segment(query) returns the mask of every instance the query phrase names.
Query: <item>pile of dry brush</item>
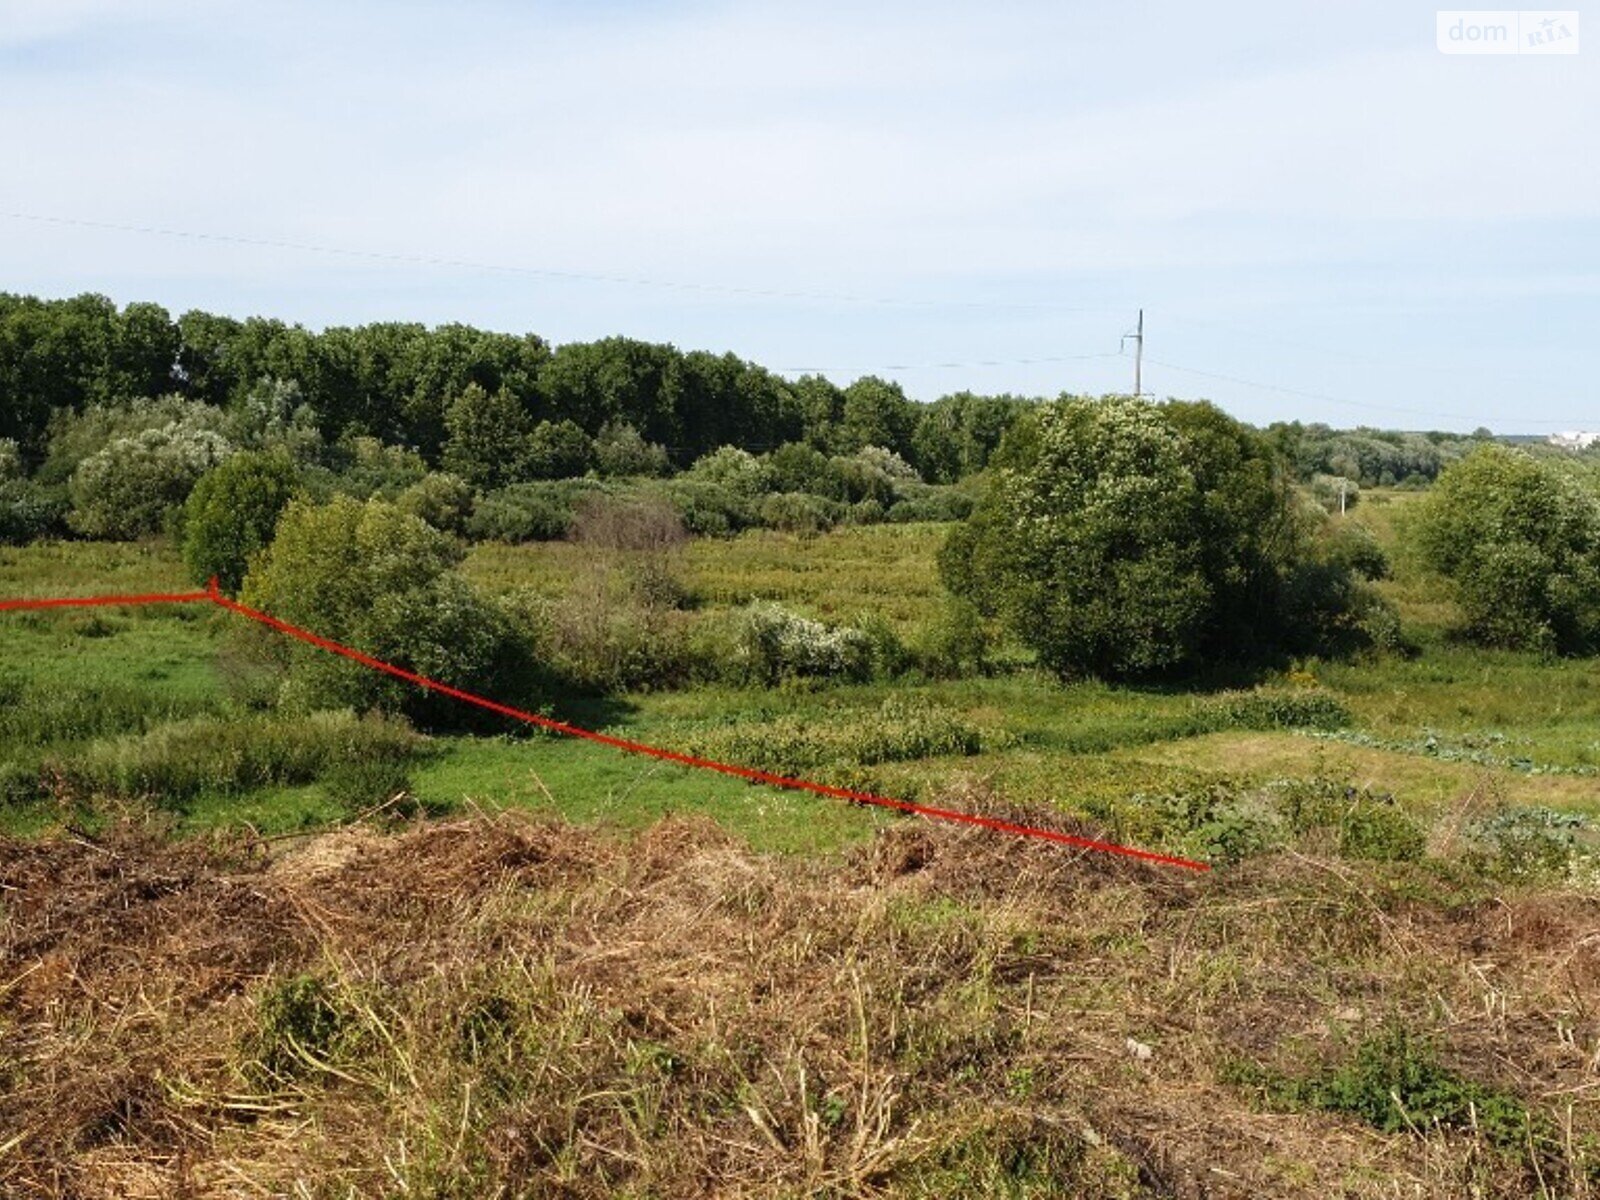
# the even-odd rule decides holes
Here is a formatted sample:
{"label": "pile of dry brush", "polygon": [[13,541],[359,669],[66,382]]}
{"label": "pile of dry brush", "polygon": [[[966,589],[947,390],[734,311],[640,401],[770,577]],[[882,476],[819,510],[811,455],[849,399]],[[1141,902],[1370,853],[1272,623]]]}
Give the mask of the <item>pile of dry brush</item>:
{"label": "pile of dry brush", "polygon": [[[806,861],[754,855],[706,822],[670,818],[632,839],[517,816],[479,817],[386,833],[357,827],[294,844],[171,840],[149,824],[128,823],[102,834],[0,844],[0,1188],[4,1196],[666,1196],[733,1195],[1335,1196],[1600,1195],[1592,1139],[1600,1126],[1600,902],[1567,891],[1452,899],[1407,866],[1365,867],[1288,855],[1201,877],[908,819],[844,860]],[[1470,1127],[1427,1126],[1387,1134],[1354,1117],[1283,1104],[1239,1080],[1323,1069],[1373,1029],[1395,1021],[1430,1035],[1450,1069],[1521,1098],[1541,1124],[1523,1154]]]}

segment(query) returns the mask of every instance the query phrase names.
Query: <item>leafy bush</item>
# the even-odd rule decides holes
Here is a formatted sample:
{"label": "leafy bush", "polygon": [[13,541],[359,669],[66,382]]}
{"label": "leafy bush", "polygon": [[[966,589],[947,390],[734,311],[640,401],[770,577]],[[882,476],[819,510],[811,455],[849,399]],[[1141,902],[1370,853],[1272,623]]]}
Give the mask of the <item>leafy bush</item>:
{"label": "leafy bush", "polygon": [[1409,538],[1424,565],[1444,579],[1465,613],[1468,633],[1483,644],[1580,655],[1600,647],[1600,497],[1554,464],[1506,447],[1490,444],[1444,471],[1433,490],[1418,502]]}
{"label": "leafy bush", "polygon": [[537,480],[558,480],[583,475],[594,463],[595,445],[581,427],[571,420],[540,421],[528,436],[525,477]]}
{"label": "leafy bush", "polygon": [[951,596],[946,598],[938,614],[921,632],[915,646],[915,656],[924,673],[934,678],[953,678],[968,674],[982,673],[986,669],[993,642],[988,623],[975,605],[963,598]]}
{"label": "leafy bush", "polygon": [[1266,441],[1209,405],[1109,399],[1096,402],[1071,400],[1036,410],[1009,432],[988,489],[969,520],[954,530],[939,559],[950,589],[1003,618],[1052,670],[1064,675],[1147,676],[1262,659],[1321,633],[1332,613],[1293,611],[1286,580],[1311,554],[1288,487]]}
{"label": "leafy bush", "polygon": [[48,487],[26,481],[10,480],[0,483],[0,544],[19,545],[67,531],[66,519],[71,506],[64,489]]}
{"label": "leafy bush", "polygon": [[488,494],[479,499],[466,523],[466,534],[475,540],[489,540],[515,544],[528,542],[560,540],[567,536],[572,526],[575,505],[580,498],[600,488],[601,484],[573,481],[546,481],[513,485]]}
{"label": "leafy bush", "polygon": [[427,466],[418,453],[366,436],[354,436],[336,447],[332,460],[341,469],[333,482],[331,492],[361,500],[376,498],[392,501],[427,475]]}
{"label": "leafy bush", "polygon": [[1390,577],[1390,565],[1388,556],[1370,531],[1363,526],[1349,522],[1334,523],[1321,540],[1319,547],[1322,557],[1328,562],[1368,580],[1380,580]]}
{"label": "leafy bush", "polygon": [[767,528],[806,535],[813,535],[832,529],[842,518],[846,510],[843,504],[819,496],[803,493],[787,492],[768,495],[761,502],[758,513],[760,523]]}
{"label": "leafy bush", "polygon": [[402,492],[396,500],[396,505],[401,511],[418,517],[442,532],[457,534],[466,533],[474,508],[474,491],[464,479],[448,473],[436,472],[428,475]]}
{"label": "leafy bush", "polygon": [[920,487],[904,499],[898,501],[888,509],[887,518],[891,523],[962,521],[971,515],[975,503],[969,495],[947,487]]}
{"label": "leafy bush", "polygon": [[1416,861],[1422,858],[1426,845],[1426,832],[1397,806],[1393,796],[1318,776],[1308,779],[1282,780],[1268,788],[1269,795],[1294,834],[1302,835],[1330,832],[1336,839],[1337,852],[1347,858],[1381,861]]}
{"label": "leafy bush", "polygon": [[770,490],[772,485],[772,476],[767,464],[746,451],[735,446],[723,446],[697,460],[681,478],[687,482],[712,485],[721,488],[747,502],[753,502]]}
{"label": "leafy bush", "polygon": [[19,762],[9,761],[0,761],[0,810],[23,807],[38,801],[43,794],[38,770]]}
{"label": "leafy bush", "polygon": [[1351,722],[1351,714],[1334,694],[1319,688],[1263,688],[1242,692],[1224,693],[1204,699],[1197,705],[1201,711],[1216,718],[1216,727],[1261,730],[1303,728],[1328,730],[1342,728]]}
{"label": "leafy bush", "polygon": [[842,627],[831,627],[798,615],[775,604],[754,604],[745,611],[738,641],[739,666],[750,680],[770,687],[786,679],[809,677],[863,680],[871,675],[871,642],[860,630]]}
{"label": "leafy bush", "polygon": [[292,720],[261,715],[199,718],[157,726],[144,734],[97,741],[75,754],[50,759],[45,766],[77,793],[149,798],[159,806],[180,808],[201,794],[232,794],[269,786],[295,785],[313,781],[336,767],[360,763],[399,763],[420,752],[423,741],[403,720],[370,716],[361,719],[348,712],[323,712]]}
{"label": "leafy bush", "polygon": [[[254,559],[243,589],[245,603],[390,663],[446,683],[513,701],[532,682],[534,673],[528,647],[502,606],[483,597],[450,569],[462,556],[459,544],[422,521],[378,500],[361,504],[341,497],[325,507],[293,501],[280,520],[273,543]],[[466,707],[300,643],[278,638],[273,645],[285,672],[280,701],[295,708],[384,708],[407,712],[423,724],[459,724],[475,715]]]}
{"label": "leafy bush", "polygon": [[1319,473],[1313,476],[1311,484],[1312,496],[1323,509],[1330,513],[1346,512],[1358,505],[1360,498],[1360,487],[1356,481],[1342,476]]}
{"label": "leafy bush", "polygon": [[1008,742],[1004,736],[982,731],[953,712],[920,701],[891,698],[874,710],[840,708],[802,717],[745,720],[698,734],[688,742],[688,752],[700,756],[717,758],[791,776],[823,766],[851,765],[862,766],[946,756],[969,756]]}
{"label": "leafy bush", "polygon": [[653,477],[667,475],[672,467],[666,447],[647,441],[634,426],[625,422],[610,422],[602,427],[594,442],[595,467],[603,477]]}
{"label": "leafy bush", "polygon": [[1469,831],[1470,840],[1485,859],[1487,869],[1497,877],[1509,879],[1561,878],[1567,875],[1577,858],[1593,852],[1594,848],[1585,836],[1591,825],[1582,815],[1539,807],[1503,808],[1476,822]]}
{"label": "leafy bush", "polygon": [[183,503],[199,479],[231,453],[232,447],[218,432],[173,424],[115,440],[79,463],[70,480],[69,493],[73,507],[68,519],[74,529],[88,536],[124,540],[159,530],[170,511]]}
{"label": "leafy bush", "polygon": [[687,531],[698,536],[725,536],[753,525],[757,519],[753,500],[741,492],[721,484],[685,475],[665,483],[663,493],[676,507]]}
{"label": "leafy bush", "polygon": [[376,757],[378,758],[345,760],[335,764],[325,775],[324,786],[327,793],[347,818],[353,818],[388,802],[409,797],[412,787],[411,772],[407,761],[398,758]]}
{"label": "leafy bush", "polygon": [[295,484],[295,471],[287,457],[274,454],[246,453],[233,456],[201,478],[185,503],[182,544],[183,555],[192,577],[202,584],[215,575],[226,592],[236,594],[243,581],[250,558],[270,542],[275,523],[290,500]]}

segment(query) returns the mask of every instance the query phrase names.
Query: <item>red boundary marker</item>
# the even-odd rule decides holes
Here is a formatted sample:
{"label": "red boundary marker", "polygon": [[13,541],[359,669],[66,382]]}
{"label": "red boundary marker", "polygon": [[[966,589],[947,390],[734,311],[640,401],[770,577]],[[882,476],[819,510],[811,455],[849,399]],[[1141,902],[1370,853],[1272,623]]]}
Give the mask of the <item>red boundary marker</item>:
{"label": "red boundary marker", "polygon": [[215,578],[204,592],[13,600],[0,600],[0,611],[164,604],[211,603],[282,634],[432,692],[556,733],[600,744],[622,751],[765,784],[894,810],[934,820],[957,823],[1193,871],[1210,871],[1209,863],[955,810],[935,807],[707,759],[575,726],[495,701],[401,668],[223,596]]}

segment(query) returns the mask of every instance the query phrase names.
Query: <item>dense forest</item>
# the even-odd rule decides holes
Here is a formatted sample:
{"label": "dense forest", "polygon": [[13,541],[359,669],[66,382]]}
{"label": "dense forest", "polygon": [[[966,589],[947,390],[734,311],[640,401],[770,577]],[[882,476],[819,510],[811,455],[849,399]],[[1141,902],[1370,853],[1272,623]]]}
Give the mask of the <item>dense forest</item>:
{"label": "dense forest", "polygon": [[[175,319],[156,303],[118,304],[95,294],[57,301],[0,293],[0,541],[22,542],[48,535],[127,539],[167,528],[201,475],[237,451],[281,454],[310,493],[401,500],[470,538],[512,542],[564,537],[584,493],[644,486],[677,508],[691,533],[726,533],[756,525],[810,532],[838,524],[964,518],[975,498],[963,481],[983,471],[1009,428],[1038,398],[960,392],[925,403],[911,401],[896,383],[868,376],[841,386],[818,375],[789,380],[739,357],[621,338],[554,346],[535,335],[395,322],[312,330],[262,316],[240,320],[193,310]],[[1415,434],[1293,423],[1263,430],[1288,471],[1330,506],[1355,501],[1361,486],[1423,486],[1491,435]]]}

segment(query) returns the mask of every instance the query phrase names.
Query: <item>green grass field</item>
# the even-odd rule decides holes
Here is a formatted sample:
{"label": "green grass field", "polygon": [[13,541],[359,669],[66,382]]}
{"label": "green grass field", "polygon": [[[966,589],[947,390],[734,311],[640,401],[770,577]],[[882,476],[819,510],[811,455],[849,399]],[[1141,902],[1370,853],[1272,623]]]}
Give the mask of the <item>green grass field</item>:
{"label": "green grass field", "polygon": [[[1010,802],[1120,818],[1122,828],[1138,830],[1135,809],[1149,798],[1215,786],[1249,789],[1285,779],[1321,777],[1393,794],[1400,803],[1431,817],[1470,796],[1600,814],[1600,676],[1593,663],[1478,650],[1451,641],[1448,608],[1402,561],[1385,585],[1422,652],[1413,659],[1299,664],[1296,680],[1311,678],[1345,705],[1354,720],[1336,733],[1217,727],[1204,716],[1206,696],[1178,690],[1059,683],[1019,663],[989,677],[761,691],[723,687],[625,695],[603,712],[578,704],[570,715],[636,739],[670,746],[759,744],[765,736],[805,737],[874,724],[887,700],[923,705],[985,731],[976,753],[912,756],[825,770],[848,784],[915,798],[935,797],[955,780],[979,784]],[[207,610],[175,608],[10,614],[0,620],[0,674],[13,710],[0,726],[0,760],[18,771],[81,754],[99,742],[138,736],[168,720],[234,711],[226,646],[231,617]],[[666,812],[707,813],[760,849],[825,850],[860,841],[889,816],[806,796],[779,792],[560,739],[514,735],[502,737],[442,737],[416,767],[412,788],[430,808],[526,806],[632,829]],[[762,531],[725,541],[696,540],[683,552],[679,570],[701,617],[757,600],[772,600],[823,620],[849,622],[876,615],[909,638],[943,600],[934,563],[942,526],[854,527],[811,539]],[[185,588],[181,565],[166,544],[125,545],[49,544],[0,551],[0,592],[10,596],[47,596]],[[333,822],[340,810],[317,780],[265,787],[201,792],[179,814],[184,827],[203,829],[245,822],[267,834]],[[556,543],[521,547],[479,546],[464,564],[470,579],[491,590],[525,589],[558,598],[581,565],[579,547]],[[1356,513],[1391,547],[1407,496],[1379,494]],[[46,829],[62,815],[46,801],[0,808],[6,830]]]}

